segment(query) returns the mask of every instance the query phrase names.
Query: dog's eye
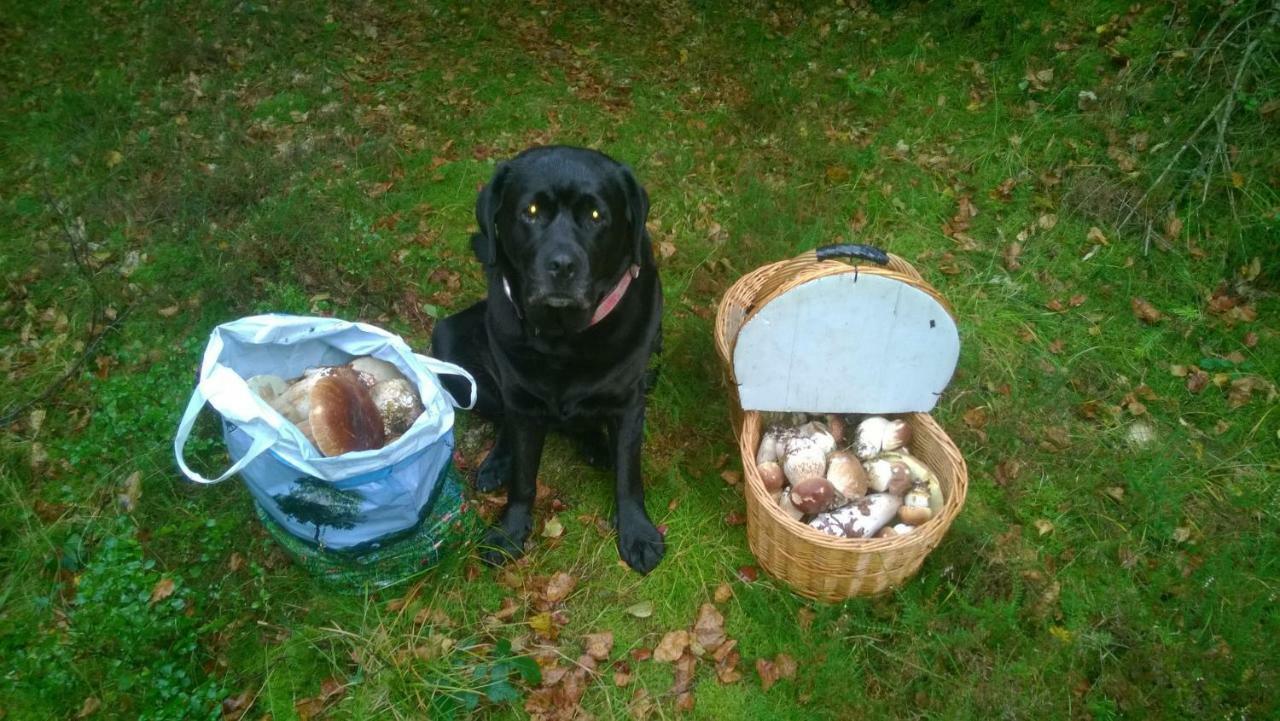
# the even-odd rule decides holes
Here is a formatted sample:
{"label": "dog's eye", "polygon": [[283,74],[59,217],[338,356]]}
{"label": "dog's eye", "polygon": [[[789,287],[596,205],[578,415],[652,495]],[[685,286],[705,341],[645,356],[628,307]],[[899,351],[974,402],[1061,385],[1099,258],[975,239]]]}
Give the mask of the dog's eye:
{"label": "dog's eye", "polygon": [[593,221],[598,222],[602,221],[603,217],[598,209],[593,208],[590,212],[590,217]]}
{"label": "dog's eye", "polygon": [[538,212],[538,208],[536,204],[531,203],[526,209],[527,216],[531,217],[536,217]]}

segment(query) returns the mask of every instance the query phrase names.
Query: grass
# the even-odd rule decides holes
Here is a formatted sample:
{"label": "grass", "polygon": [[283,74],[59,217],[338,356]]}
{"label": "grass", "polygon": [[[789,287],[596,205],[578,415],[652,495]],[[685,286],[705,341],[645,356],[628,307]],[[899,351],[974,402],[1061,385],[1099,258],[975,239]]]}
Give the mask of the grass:
{"label": "grass", "polygon": [[[0,656],[0,714],[7,718],[214,718],[252,706],[246,718],[295,719],[316,698],[329,718],[522,717],[521,654],[530,648],[539,579],[561,571],[575,576],[558,645],[573,660],[584,634],[609,629],[634,678],[618,688],[607,666],[589,680],[582,707],[599,718],[638,715],[637,689],[654,698],[653,718],[675,716],[671,666],[627,657],[690,622],[722,582],[734,592],[722,608],[746,678],[723,686],[704,667],[696,677],[694,718],[973,718],[1270,717],[1276,714],[1278,539],[1277,286],[1277,196],[1275,30],[1262,31],[1228,134],[1233,176],[1184,158],[1144,211],[1160,233],[1168,200],[1183,227],[1143,253],[1148,237],[1122,220],[1221,96],[1238,56],[1213,28],[1218,6],[1090,1],[1029,7],[1018,4],[502,4],[12,3],[0,12],[1,235],[0,414],[22,413],[0,432]],[[666,300],[664,376],[650,404],[645,466],[651,513],[669,527],[667,560],[647,579],[625,570],[595,519],[609,514],[608,482],[553,443],[541,476],[562,504],[563,537],[541,538],[526,561],[505,571],[478,570],[471,550],[401,587],[365,597],[335,596],[288,562],[259,527],[238,484],[193,489],[174,472],[169,444],[207,334],[218,322],[265,310],[328,314],[378,323],[425,349],[433,318],[461,307],[482,290],[467,244],[476,190],[499,160],[534,142],[594,145],[632,164],[653,198],[652,231],[677,250],[663,265]],[[956,307],[963,343],[959,372],[935,415],[967,454],[972,484],[966,508],[915,580],[890,597],[831,605],[809,604],[768,579],[741,581],[736,569],[753,563],[743,528],[724,522],[744,501],[719,475],[737,464],[711,332],[715,301],[742,272],[836,239],[872,242],[911,259]],[[797,659],[799,676],[763,692],[753,662],[783,652]],[[977,207],[967,247],[941,231],[964,195]],[[190,453],[208,469],[226,461],[208,425]],[[102,333],[91,360],[27,409]],[[1144,297],[1165,315],[1152,326],[1134,317],[1130,299]],[[1249,314],[1209,304],[1221,282]],[[117,501],[135,472],[142,491],[132,512]],[[1188,67],[1206,36],[1223,49]],[[1152,445],[1129,442],[1136,423],[1155,431]],[[1194,394],[1184,374],[1200,367],[1209,384]],[[1269,7],[1245,2],[1223,11],[1240,18]],[[492,616],[512,596],[521,608],[503,621]],[[623,610],[645,601],[654,613],[638,619]]]}

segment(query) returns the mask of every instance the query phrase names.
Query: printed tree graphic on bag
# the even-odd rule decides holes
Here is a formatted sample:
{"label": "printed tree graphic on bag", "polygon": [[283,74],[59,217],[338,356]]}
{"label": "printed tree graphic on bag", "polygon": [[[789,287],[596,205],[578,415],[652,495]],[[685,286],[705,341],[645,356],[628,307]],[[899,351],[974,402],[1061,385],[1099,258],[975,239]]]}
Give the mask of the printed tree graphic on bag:
{"label": "printed tree graphic on bag", "polygon": [[281,511],[290,517],[302,523],[315,525],[315,543],[319,546],[323,527],[346,529],[354,528],[358,516],[361,499],[358,494],[344,491],[321,479],[314,477],[302,477],[295,480],[295,484],[291,493],[273,496]]}

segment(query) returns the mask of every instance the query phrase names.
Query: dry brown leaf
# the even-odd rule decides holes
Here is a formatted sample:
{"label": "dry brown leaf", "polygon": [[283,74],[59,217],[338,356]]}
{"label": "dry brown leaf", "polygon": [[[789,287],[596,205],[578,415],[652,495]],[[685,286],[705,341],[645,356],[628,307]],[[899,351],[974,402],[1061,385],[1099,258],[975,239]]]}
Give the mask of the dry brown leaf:
{"label": "dry brown leaf", "polygon": [[963,414],[963,421],[969,427],[976,430],[980,430],[984,428],[988,421],[988,414],[986,406],[976,406],[966,410]]}
{"label": "dry brown leaf", "polygon": [[529,619],[529,626],[535,633],[544,638],[554,641],[558,635],[558,628],[555,623],[550,612],[543,611]]}
{"label": "dry brown leaf", "polygon": [[714,655],[717,679],[722,684],[731,684],[741,680],[742,675],[737,666],[740,661],[740,653],[736,650],[737,641],[731,639],[719,647]]}
{"label": "dry brown leaf", "polygon": [[722,582],[716,589],[714,593],[713,600],[717,603],[723,603],[729,600],[733,594],[731,586],[727,583]]}
{"label": "dry brown leaf", "polygon": [[250,710],[252,702],[256,696],[251,690],[246,690],[235,696],[230,696],[224,699],[221,704],[221,718],[225,721],[239,721]]}
{"label": "dry brown leaf", "polygon": [[546,538],[560,538],[564,533],[564,527],[558,516],[553,515],[545,521],[542,536]]}
{"label": "dry brown leaf", "polygon": [[521,607],[520,603],[513,597],[504,597],[501,602],[499,610],[494,613],[491,617],[500,622],[504,622],[514,617]]}
{"label": "dry brown leaf", "polygon": [[90,696],[85,698],[76,716],[77,719],[82,719],[94,714],[101,708],[101,700],[95,696]]}
{"label": "dry brown leaf", "polygon": [[998,463],[995,470],[995,483],[1001,487],[1005,487],[1017,479],[1022,467],[1022,462],[1015,458],[1009,458]]}
{"label": "dry brown leaf", "polygon": [[708,651],[714,652],[726,639],[724,628],[724,618],[714,604],[705,603],[700,606],[699,614],[695,622],[693,631],[696,642]]}
{"label": "dry brown leaf", "polygon": [[175,587],[174,581],[169,578],[163,578],[155,584],[150,595],[150,603],[154,604],[170,597],[174,593]]}
{"label": "dry brown leaf", "polygon": [[245,566],[246,562],[244,555],[238,552],[234,552],[228,557],[227,567],[229,572],[233,573],[237,572]]}
{"label": "dry brown leaf", "polygon": [[654,701],[645,688],[641,687],[636,690],[627,706],[627,715],[634,721],[646,721],[652,714],[656,706]]}
{"label": "dry brown leaf", "polygon": [[628,686],[632,679],[632,673],[630,665],[623,661],[619,661],[614,663],[614,671],[613,678],[615,686],[622,687]]}
{"label": "dry brown leaf", "polygon": [[809,631],[816,616],[815,612],[805,605],[798,609],[796,616],[797,624],[802,631]]}
{"label": "dry brown leaf", "polygon": [[1131,298],[1131,308],[1136,318],[1149,325],[1155,324],[1159,322],[1163,319],[1163,314],[1144,298],[1138,297]]}
{"label": "dry brown leaf", "polygon": [[1068,306],[1074,308],[1083,305],[1087,300],[1087,295],[1083,294],[1073,294],[1068,300]]}
{"label": "dry brown leaf", "polygon": [[766,692],[778,681],[778,672],[773,662],[763,658],[756,660],[755,667],[761,682],[762,690]]}
{"label": "dry brown leaf", "polygon": [[1094,226],[1089,228],[1086,236],[1086,240],[1096,245],[1109,245],[1108,240],[1100,228]]}
{"label": "dry brown leaf", "polygon": [[725,470],[719,476],[729,485],[733,486],[741,482],[742,478],[742,473],[734,470]]}
{"label": "dry brown leaf", "polygon": [[859,233],[868,225],[868,219],[865,211],[863,208],[859,207],[855,212],[850,222],[850,227],[854,233]]}
{"label": "dry brown leaf", "polygon": [[1040,536],[1043,536],[1048,534],[1054,530],[1054,524],[1046,519],[1039,519],[1035,521],[1035,525]]}
{"label": "dry brown leaf", "polygon": [[554,603],[564,600],[573,589],[576,584],[576,579],[568,573],[562,572],[556,572],[548,582],[544,596],[547,601]]}
{"label": "dry brown leaf", "polygon": [[597,632],[584,636],[584,650],[586,654],[598,661],[606,661],[614,643],[614,637],[611,631]]}
{"label": "dry brown leaf", "polygon": [[649,618],[654,612],[654,604],[650,601],[642,601],[627,608],[625,612],[630,615],[637,618]]}
{"label": "dry brown leaf", "polygon": [[1020,258],[1023,248],[1021,242],[1014,242],[1006,246],[1003,255],[1003,263],[1007,270],[1011,271],[1015,271],[1021,268]]}
{"label": "dry brown leaf", "polygon": [[780,679],[790,679],[794,678],[798,669],[796,661],[789,655],[785,653],[780,653],[775,657],[774,664]]}
{"label": "dry brown leaf", "polygon": [[176,304],[156,310],[161,317],[167,318],[171,318],[178,314],[180,310],[180,306]]}
{"label": "dry brown leaf", "polygon": [[668,663],[676,661],[688,649],[691,640],[689,632],[683,628],[665,633],[653,653],[653,659],[659,662]]}
{"label": "dry brown leaf", "polygon": [[330,706],[338,701],[345,694],[346,688],[337,678],[329,677],[322,682],[319,696],[302,699],[295,703],[295,711],[300,721],[309,721],[319,715]]}
{"label": "dry brown leaf", "polygon": [[758,577],[758,568],[750,565],[745,565],[737,568],[737,576],[743,581],[749,583],[755,582]]}

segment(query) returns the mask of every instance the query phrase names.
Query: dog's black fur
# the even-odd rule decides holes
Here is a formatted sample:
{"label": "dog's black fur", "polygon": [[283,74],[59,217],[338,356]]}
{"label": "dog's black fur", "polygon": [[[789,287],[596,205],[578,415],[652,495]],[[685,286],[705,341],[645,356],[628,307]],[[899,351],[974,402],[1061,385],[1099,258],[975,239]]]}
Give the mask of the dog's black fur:
{"label": "dog's black fur", "polygon": [[[627,167],[596,151],[563,146],[533,148],[500,165],[479,195],[475,212],[480,229],[471,242],[489,281],[486,299],[437,323],[432,336],[433,355],[465,367],[478,381],[477,413],[498,423],[498,441],[477,472],[477,488],[487,491],[505,483],[508,496],[501,518],[486,536],[484,559],[494,564],[519,556],[531,529],[535,484],[546,433],[554,430],[571,436],[594,464],[614,466],[618,547],[621,558],[639,573],[649,573],[664,556],[664,540],[646,513],[640,472],[646,394],[653,380],[648,364],[661,345],[662,293],[646,226],[649,198]],[[640,272],[611,313],[591,326],[592,313],[634,263]]]}

